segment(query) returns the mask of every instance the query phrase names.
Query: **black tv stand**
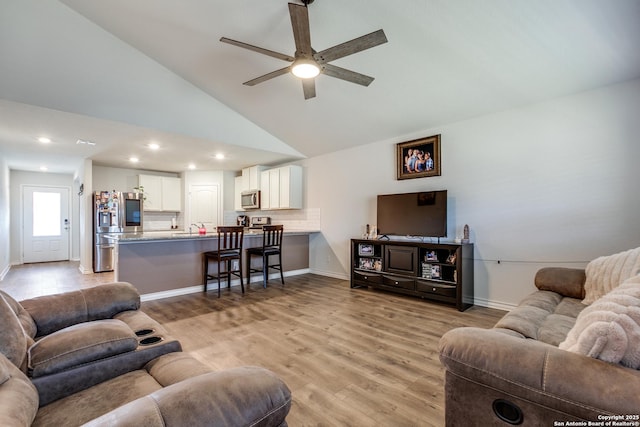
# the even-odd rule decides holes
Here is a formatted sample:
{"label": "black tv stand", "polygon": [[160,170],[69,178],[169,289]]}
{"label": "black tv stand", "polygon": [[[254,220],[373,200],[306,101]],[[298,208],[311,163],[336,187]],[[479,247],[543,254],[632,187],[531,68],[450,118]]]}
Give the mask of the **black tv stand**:
{"label": "black tv stand", "polygon": [[473,244],[463,243],[432,243],[401,241],[391,241],[387,235],[387,241],[356,239],[351,239],[351,288],[370,287],[410,295],[454,305],[459,311],[463,311],[473,305],[474,291],[474,273]]}

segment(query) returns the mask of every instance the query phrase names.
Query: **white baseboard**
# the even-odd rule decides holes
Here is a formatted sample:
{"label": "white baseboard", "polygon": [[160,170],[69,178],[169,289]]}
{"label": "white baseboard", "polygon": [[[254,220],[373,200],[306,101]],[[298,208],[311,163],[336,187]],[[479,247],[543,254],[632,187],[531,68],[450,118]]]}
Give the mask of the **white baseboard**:
{"label": "white baseboard", "polygon": [[315,269],[311,269],[310,273],[333,278],[344,280],[350,280],[350,276],[347,274],[343,274],[330,271],[321,270]]}
{"label": "white baseboard", "polygon": [[[203,285],[192,286],[141,295],[141,301],[148,301],[184,295],[203,291]],[[309,273],[344,280],[349,280],[350,276],[333,272],[314,269],[302,269],[285,272],[284,275],[286,277],[300,275]],[[474,298],[474,305],[506,311],[511,311],[518,305],[492,301],[480,298]],[[252,274],[250,283],[262,282],[262,276],[257,274]],[[269,279],[279,279],[279,272],[269,274]],[[240,286],[240,279],[234,279],[231,283],[232,287]],[[218,285],[213,281],[209,283],[209,290],[213,290]]]}
{"label": "white baseboard", "polygon": [[202,285],[193,286],[165,291],[157,292],[146,294],[140,296],[141,301],[148,301],[167,298],[177,296],[195,293],[204,291]]}
{"label": "white baseboard", "polygon": [[[149,301],[200,292],[203,292],[203,286],[201,285],[192,286],[147,294],[140,295],[141,301]],[[284,272],[284,276],[287,277],[310,273],[309,269],[299,269],[301,270],[296,270]],[[262,276],[257,274],[251,276],[251,280],[250,283],[262,282]],[[269,273],[269,279],[280,279],[280,274],[278,273]],[[239,279],[235,279],[230,282],[232,287],[240,286],[240,282]],[[210,290],[217,288],[217,283],[212,281],[208,286]],[[226,288],[226,281],[224,285]]]}
{"label": "white baseboard", "polygon": [[0,273],[0,281],[4,280],[5,276],[7,275],[10,270],[11,265],[7,265],[4,270]]}
{"label": "white baseboard", "polygon": [[512,304],[500,302],[492,301],[480,298],[474,298],[474,305],[495,309],[506,311],[512,311],[518,304]]}
{"label": "white baseboard", "polygon": [[92,274],[94,273],[92,268],[85,268],[81,263],[78,268],[81,274],[85,275],[88,274]]}

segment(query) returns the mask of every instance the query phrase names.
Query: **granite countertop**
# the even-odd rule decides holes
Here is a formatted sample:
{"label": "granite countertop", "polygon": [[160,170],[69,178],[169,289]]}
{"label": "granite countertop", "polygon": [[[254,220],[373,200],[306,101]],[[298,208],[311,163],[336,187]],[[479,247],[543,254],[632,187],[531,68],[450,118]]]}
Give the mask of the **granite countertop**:
{"label": "granite countertop", "polygon": [[[104,237],[116,241],[120,243],[158,241],[168,241],[196,239],[216,239],[218,234],[214,231],[201,235],[196,232],[192,233],[176,230],[168,230],[166,231],[153,231],[137,233],[115,233],[105,234]],[[284,236],[299,235],[307,235],[318,232],[318,230],[292,230],[290,231],[284,230]],[[249,230],[244,233],[245,238],[261,237],[264,233],[260,230]]]}

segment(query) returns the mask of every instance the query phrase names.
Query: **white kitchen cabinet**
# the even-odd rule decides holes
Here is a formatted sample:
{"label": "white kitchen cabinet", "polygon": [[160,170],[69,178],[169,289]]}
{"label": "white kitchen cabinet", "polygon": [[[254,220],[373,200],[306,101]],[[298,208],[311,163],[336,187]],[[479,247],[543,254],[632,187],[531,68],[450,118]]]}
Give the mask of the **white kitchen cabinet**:
{"label": "white kitchen cabinet", "polygon": [[180,178],[168,177],[161,177],[162,185],[162,211],[180,212],[182,209],[182,183]]}
{"label": "white kitchen cabinet", "polygon": [[241,200],[242,191],[244,191],[243,182],[243,176],[236,176],[234,182],[234,209],[237,211],[245,211],[242,207],[242,198]]}
{"label": "white kitchen cabinet", "polygon": [[138,185],[143,188],[144,198],[143,207],[144,211],[162,211],[162,182],[160,176],[150,175],[139,175],[139,181]]}
{"label": "white kitchen cabinet", "polygon": [[181,206],[182,202],[181,178],[157,176],[155,175],[145,175],[139,174],[139,186],[143,187],[144,191],[144,204],[143,206],[145,211],[163,211],[178,212],[182,210]]}
{"label": "white kitchen cabinet", "polygon": [[280,209],[280,185],[279,187],[280,179],[280,168],[278,168],[269,170],[269,209]]}
{"label": "white kitchen cabinet", "polygon": [[266,170],[261,172],[261,184],[260,188],[261,192],[261,209],[266,210],[270,209],[271,204],[270,203],[270,187],[269,189],[270,181],[270,170]]}
{"label": "white kitchen cabinet", "polygon": [[242,171],[243,185],[242,185],[244,191],[261,189],[261,182],[260,184],[261,177],[261,173],[265,170],[264,166],[255,165],[248,168],[244,168]]}
{"label": "white kitchen cabinet", "polygon": [[279,209],[302,209],[302,167],[292,165],[279,168]]}
{"label": "white kitchen cabinet", "polygon": [[261,173],[261,209],[265,210],[274,209],[302,209],[302,167],[293,165],[271,169]]}

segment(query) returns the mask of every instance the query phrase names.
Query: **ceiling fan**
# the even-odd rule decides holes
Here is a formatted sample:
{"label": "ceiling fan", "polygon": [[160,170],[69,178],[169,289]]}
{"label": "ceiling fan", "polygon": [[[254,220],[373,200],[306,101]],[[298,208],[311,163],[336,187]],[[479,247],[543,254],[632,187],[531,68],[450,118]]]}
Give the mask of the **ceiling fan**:
{"label": "ceiling fan", "polygon": [[365,86],[369,85],[375,78],[339,67],[329,63],[335,60],[376,46],[388,42],[382,29],[318,52],[311,47],[308,7],[314,0],[302,0],[303,5],[289,3],[288,5],[296,48],[295,56],[291,56],[224,37],[220,41],[289,62],[291,65],[245,82],[244,85],[253,86],[289,72],[302,79],[303,90],[305,99],[316,97],[315,82],[314,78],[321,73],[329,76]]}

